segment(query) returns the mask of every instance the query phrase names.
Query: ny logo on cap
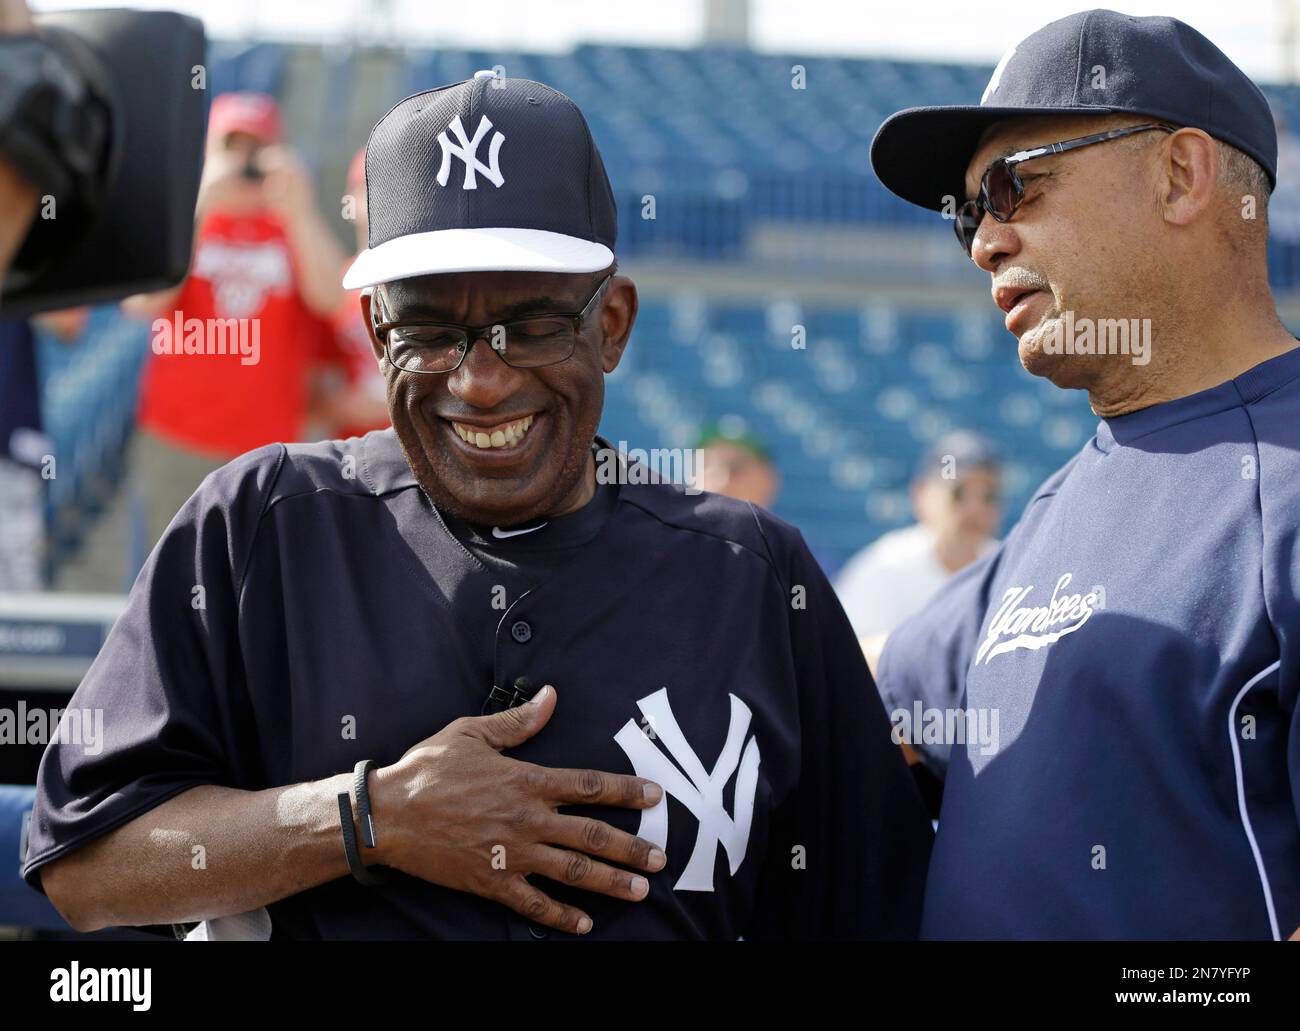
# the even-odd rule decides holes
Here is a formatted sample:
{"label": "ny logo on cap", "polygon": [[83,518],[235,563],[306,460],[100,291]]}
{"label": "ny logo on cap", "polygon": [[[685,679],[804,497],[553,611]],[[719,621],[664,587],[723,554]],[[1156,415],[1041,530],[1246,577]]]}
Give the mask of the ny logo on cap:
{"label": "ny logo on cap", "polygon": [[992,96],[997,92],[1002,75],[1011,59],[1017,51],[1017,45],[1010,48],[1002,57],[996,66],[981,98],[981,105],[987,104]]}
{"label": "ny logo on cap", "polygon": [[483,115],[472,139],[468,139],[459,116],[454,117],[447,127],[459,142],[452,143],[445,130],[439,133],[437,140],[441,148],[441,163],[437,178],[438,185],[444,186],[448,184],[452,155],[459,157],[465,166],[463,188],[468,190],[477,189],[476,174],[480,172],[498,188],[505,183],[498,162],[499,152],[505,136],[499,131],[494,131],[489,147],[488,165],[484,165],[478,160],[477,151],[482,138],[492,127],[491,121]]}

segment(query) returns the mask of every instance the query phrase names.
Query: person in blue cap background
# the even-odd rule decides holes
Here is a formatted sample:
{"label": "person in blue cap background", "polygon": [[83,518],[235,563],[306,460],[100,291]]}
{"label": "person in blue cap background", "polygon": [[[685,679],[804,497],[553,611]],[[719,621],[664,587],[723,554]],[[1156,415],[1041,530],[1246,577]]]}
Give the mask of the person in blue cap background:
{"label": "person in blue cap background", "polygon": [[955,430],[935,439],[916,463],[909,492],[916,523],[886,533],[850,558],[833,583],[859,638],[886,634],[918,611],[941,585],[992,547],[1001,518],[1001,460],[990,442],[980,435],[966,430]]}
{"label": "person in blue cap background", "polygon": [[1259,89],[1206,38],[1178,20],[1095,10],[1053,22],[1017,44],[999,63],[978,107],[908,109],[885,121],[872,145],[873,167],[891,191],[952,218],[960,244],[985,273],[1025,368],[1062,388],[1085,389],[1099,421],[1094,437],[1038,490],[1003,544],[946,584],[922,613],[892,632],[879,659],[878,681],[887,709],[953,711],[999,729],[996,739],[953,741],[923,917],[922,936],[940,938],[1287,938],[1300,927],[1300,348],[1276,312],[1266,276],[1267,207],[1276,176],[1276,137],[1268,106]]}

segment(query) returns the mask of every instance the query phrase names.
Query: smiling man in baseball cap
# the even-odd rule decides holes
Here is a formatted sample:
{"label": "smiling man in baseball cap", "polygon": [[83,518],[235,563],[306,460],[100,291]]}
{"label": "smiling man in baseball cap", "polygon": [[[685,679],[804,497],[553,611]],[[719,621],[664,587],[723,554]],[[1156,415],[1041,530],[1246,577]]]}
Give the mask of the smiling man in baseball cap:
{"label": "smiling man in baseball cap", "polygon": [[[635,317],[638,299],[631,280],[616,275],[613,248],[617,230],[615,202],[601,160],[582,115],[568,98],[544,85],[482,73],[470,82],[402,100],[375,126],[365,153],[369,243],[343,278],[345,288],[374,288],[362,295],[362,309],[377,350],[398,374],[389,378],[397,437],[425,492],[446,511],[481,524],[512,524],[566,513],[590,500],[594,485],[591,449],[601,413],[603,377],[618,365]],[[485,333],[486,345],[474,347],[473,326]]]}
{"label": "smiling man in baseball cap", "polygon": [[[614,270],[615,205],[597,148],[576,105],[544,84],[487,73],[403,100],[376,125],[365,150],[370,244],[348,272],[386,381],[393,428],[342,441],[261,449],[213,473],[173,523],[137,584],[130,603],[72,704],[106,712],[108,746],[92,757],[55,745],[43,762],[25,872],[78,927],[236,916],[281,937],[408,938],[822,938],[915,936],[932,832],[846,617],[797,530],[752,504],[655,481],[608,459],[608,442],[596,437],[606,375],[620,363],[637,310],[636,288]],[[192,874],[190,841],[221,842],[223,858]],[[189,605],[196,583],[205,591],[201,613]]]}
{"label": "smiling man in baseball cap", "polygon": [[961,707],[993,735],[953,742],[922,930],[930,937],[1115,938],[1281,938],[1300,924],[1300,350],[1276,314],[1266,275],[1267,199],[1276,177],[1274,126],[1263,95],[1208,39],[1180,21],[1097,10],[1055,21],[1017,44],[998,65],[979,106],[902,111],[884,122],[873,144],[874,169],[894,193],[953,217],[960,244],[990,280],[1025,367],[1063,387],[1085,388],[1101,423],[1078,455],[1038,490],[1004,544],[950,581],[920,614],[890,635],[877,670],[889,706]]}

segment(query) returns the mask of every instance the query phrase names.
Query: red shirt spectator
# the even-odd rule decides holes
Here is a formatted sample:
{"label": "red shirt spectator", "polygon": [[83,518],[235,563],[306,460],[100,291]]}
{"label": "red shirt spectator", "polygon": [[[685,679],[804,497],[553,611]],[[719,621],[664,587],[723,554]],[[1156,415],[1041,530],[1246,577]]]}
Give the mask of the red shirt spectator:
{"label": "red shirt spectator", "polygon": [[[310,366],[317,360],[322,336],[342,293],[337,271],[343,255],[315,209],[310,180],[298,159],[281,144],[280,112],[274,99],[261,94],[232,93],[215,98],[209,118],[208,147],[190,275],[177,290],[134,299],[125,306],[151,321],[153,351],[143,376],[138,417],[139,428],[164,443],[197,456],[226,459],[268,443],[302,439],[310,395]],[[244,353],[218,353],[238,330]],[[203,338],[203,347],[181,346],[192,325]],[[241,327],[228,320],[247,320]]]}
{"label": "red shirt spectator", "polygon": [[[192,270],[173,306],[182,318],[250,320],[247,331],[257,343],[255,364],[247,364],[239,354],[159,354],[156,347],[143,376],[138,425],[174,444],[217,457],[231,457],[271,442],[302,439],[308,396],[306,370],[314,358],[318,335],[327,329],[299,295],[294,257],[282,221],[267,209],[236,216],[220,210],[208,214],[199,229]],[[174,323],[175,312],[159,312],[154,324]]]}
{"label": "red shirt spectator", "polygon": [[[344,384],[326,382],[318,385],[314,408],[317,415],[330,425],[334,436],[344,438],[387,427],[391,423],[386,400],[386,383],[380,370],[361,314],[359,290],[347,291],[333,314],[329,332],[322,348],[321,363],[338,371]],[[359,251],[366,248],[368,232],[364,167],[365,152],[363,147],[354,156],[347,175],[347,200],[351,201],[351,213]]]}
{"label": "red shirt spectator", "polygon": [[321,359],[325,364],[336,366],[347,383],[347,395],[333,409],[339,420],[333,431],[340,438],[362,435],[372,430],[384,428],[391,424],[386,403],[386,382],[380,370],[361,314],[359,290],[348,291],[330,323]]}
{"label": "red shirt spectator", "polygon": [[124,309],[150,322],[152,348],[142,382],[138,426],[126,457],[135,495],[144,499],[150,547],[205,476],[238,454],[277,441],[303,440],[314,373],[330,317],[343,297],[339,270],[345,255],[316,208],[311,179],[294,152],[280,144],[280,116],[275,100],[265,95],[243,93],[217,96],[210,111],[207,155],[197,203],[196,246],[189,276],[179,288],[126,300]]}

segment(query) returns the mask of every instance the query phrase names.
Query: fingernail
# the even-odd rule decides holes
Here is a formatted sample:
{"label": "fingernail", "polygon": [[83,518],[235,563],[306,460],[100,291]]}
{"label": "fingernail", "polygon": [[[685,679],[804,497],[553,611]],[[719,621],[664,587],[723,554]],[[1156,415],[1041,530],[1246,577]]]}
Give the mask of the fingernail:
{"label": "fingernail", "polygon": [[652,804],[657,804],[662,797],[662,789],[656,784],[652,782],[648,782],[643,785],[643,796],[646,801]]}
{"label": "fingernail", "polygon": [[631,878],[630,887],[635,897],[639,899],[648,894],[649,890],[649,884],[646,878],[638,875]]}
{"label": "fingernail", "polygon": [[539,705],[544,699],[550,690],[550,685],[544,685],[530,700],[529,705]]}
{"label": "fingernail", "polygon": [[653,848],[650,853],[648,859],[649,866],[656,871],[662,868],[666,865],[666,855],[660,848]]}
{"label": "fingernail", "polygon": [[579,920],[577,927],[579,934],[586,934],[592,929],[592,922],[590,918],[584,916]]}

